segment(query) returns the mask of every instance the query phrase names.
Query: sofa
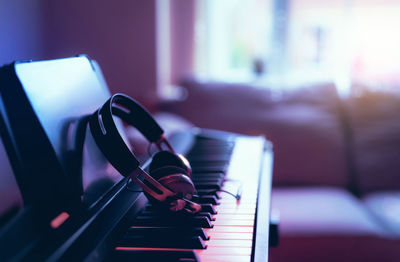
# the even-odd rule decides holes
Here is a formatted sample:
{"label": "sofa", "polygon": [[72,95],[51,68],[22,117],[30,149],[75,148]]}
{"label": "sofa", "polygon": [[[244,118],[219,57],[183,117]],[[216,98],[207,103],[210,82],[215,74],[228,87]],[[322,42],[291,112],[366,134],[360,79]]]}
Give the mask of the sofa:
{"label": "sofa", "polygon": [[200,127],[218,129],[250,135],[263,135],[274,143],[274,169],[272,199],[272,214],[279,214],[279,245],[270,249],[270,261],[400,261],[400,93],[393,90],[372,91],[361,85],[353,85],[351,94],[344,96],[339,94],[334,84],[329,82],[310,83],[276,86],[257,83],[232,83],[205,81],[189,77],[180,83],[184,95],[180,99],[163,101],[160,105],[160,111],[173,113]]}

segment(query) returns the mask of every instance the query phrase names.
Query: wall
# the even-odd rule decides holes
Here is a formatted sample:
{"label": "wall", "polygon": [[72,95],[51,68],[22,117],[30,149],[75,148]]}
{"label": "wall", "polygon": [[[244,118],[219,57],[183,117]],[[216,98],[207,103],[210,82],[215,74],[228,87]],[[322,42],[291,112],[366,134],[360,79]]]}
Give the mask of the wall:
{"label": "wall", "polygon": [[40,1],[34,0],[30,1],[18,0],[0,0],[0,66],[7,63],[10,63],[15,60],[39,59],[43,56],[42,40],[43,32],[41,12],[41,5]]}
{"label": "wall", "polygon": [[[16,60],[39,59],[43,56],[42,39],[43,33],[41,15],[41,5],[39,1],[11,0],[0,0],[0,65],[7,64]],[[12,207],[21,206],[22,198],[15,189],[17,186],[4,146],[0,137],[0,217],[3,219],[0,222],[0,227],[4,225],[5,220],[4,212],[10,212],[9,215],[12,214]]]}
{"label": "wall", "polygon": [[194,66],[194,37],[195,17],[195,0],[175,0],[170,2],[171,6],[170,12],[171,26],[171,80],[172,84],[179,84],[181,80],[182,76],[192,75]]}
{"label": "wall", "polygon": [[0,65],[17,60],[34,60],[51,59],[72,56],[79,54],[86,54],[99,62],[112,93],[123,92],[137,99],[147,106],[151,107],[157,102],[156,91],[156,13],[155,0],[121,0],[117,2],[102,0],[90,0],[84,1],[72,0],[68,1],[34,0],[27,1],[19,0],[0,0]]}
{"label": "wall", "polygon": [[142,1],[138,0],[121,0],[117,2],[102,0],[72,1],[60,1],[44,0],[45,38],[45,58],[52,58],[69,56],[83,53],[98,61],[102,69],[108,84],[112,92],[123,92],[137,99],[147,106],[152,106],[157,101],[156,94],[156,69],[155,0]]}

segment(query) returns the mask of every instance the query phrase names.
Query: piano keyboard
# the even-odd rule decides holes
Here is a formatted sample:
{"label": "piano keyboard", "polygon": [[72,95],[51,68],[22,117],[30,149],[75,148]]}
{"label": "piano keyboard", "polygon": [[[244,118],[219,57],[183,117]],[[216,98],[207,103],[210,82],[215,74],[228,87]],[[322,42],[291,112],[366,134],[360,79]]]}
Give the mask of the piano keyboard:
{"label": "piano keyboard", "polygon": [[[116,174],[99,150],[90,135],[84,140],[84,154],[74,154],[80,136],[69,134],[76,128],[73,120],[81,114],[91,114],[109,95],[99,65],[86,57],[77,57],[42,63],[31,63],[19,62],[0,68],[0,80],[2,89],[0,123],[2,139],[16,176],[6,177],[6,181],[16,181],[12,191],[19,192],[18,201],[25,200],[19,212],[13,209],[2,218],[0,237],[0,261],[119,261],[268,261],[269,216],[272,169],[272,153],[267,142],[261,137],[255,138],[239,136],[228,133],[201,129],[183,132],[169,139],[175,150],[188,156],[192,163],[194,172],[193,179],[197,188],[202,211],[194,215],[174,214],[161,214],[148,201],[139,187]],[[73,73],[67,78],[72,83],[61,87],[58,98],[64,102],[58,107],[32,98],[40,98],[51,82],[57,84],[66,71]],[[86,87],[81,100],[67,95]],[[239,202],[226,191],[236,195],[240,190],[242,197]],[[76,76],[77,70],[64,70],[68,68],[81,68]],[[64,130],[68,123],[72,125]]]}
{"label": "piano keyboard", "polygon": [[[107,260],[112,261],[232,261],[267,261],[268,249],[269,207],[269,201],[272,161],[272,155],[269,150],[265,150],[268,145],[262,137],[231,137],[227,139],[221,139],[198,136],[191,150],[187,156],[192,165],[192,178],[197,189],[199,198],[195,200],[203,206],[201,212],[196,214],[160,213],[157,208],[149,204],[135,217],[127,231],[116,245],[113,253]],[[239,201],[233,195],[242,195]],[[263,199],[259,199],[262,191]]]}

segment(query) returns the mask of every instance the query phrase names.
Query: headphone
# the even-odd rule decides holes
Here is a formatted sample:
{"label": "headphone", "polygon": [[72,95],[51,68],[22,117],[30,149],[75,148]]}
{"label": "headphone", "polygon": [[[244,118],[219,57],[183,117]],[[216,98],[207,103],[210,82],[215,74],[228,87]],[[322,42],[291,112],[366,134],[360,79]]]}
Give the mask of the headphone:
{"label": "headphone", "polygon": [[[100,150],[108,160],[120,174],[131,179],[142,188],[149,199],[163,205],[167,204],[168,209],[172,211],[178,211],[183,210],[190,213],[195,213],[201,211],[201,205],[191,201],[192,197],[197,193],[191,178],[191,168],[187,159],[180,154],[176,154],[174,150],[163,134],[163,130],[147,110],[135,100],[124,94],[117,93],[112,96],[96,111],[89,118],[89,124],[92,136]],[[113,116],[117,116],[125,123],[134,127],[142,133],[150,143],[155,143],[159,150],[152,158],[148,173],[141,168],[138,160],[134,154],[126,144],[119,132]]]}

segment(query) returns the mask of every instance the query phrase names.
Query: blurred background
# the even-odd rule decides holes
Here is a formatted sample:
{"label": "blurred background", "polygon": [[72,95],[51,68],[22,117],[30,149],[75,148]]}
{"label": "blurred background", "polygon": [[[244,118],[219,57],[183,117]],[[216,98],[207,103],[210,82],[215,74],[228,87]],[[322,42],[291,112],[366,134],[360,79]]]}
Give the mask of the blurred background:
{"label": "blurred background", "polygon": [[242,1],[234,0],[204,1],[186,0],[169,1],[165,0],[136,1],[120,0],[114,4],[108,1],[63,1],[35,0],[27,2],[20,0],[12,1],[0,0],[0,64],[18,60],[57,58],[84,53],[99,61],[112,90],[123,90],[148,105],[155,103],[154,93],[170,95],[175,91],[169,86],[179,83],[183,76],[192,75],[208,79],[236,82],[262,81],[269,83],[319,80],[323,79],[334,81],[341,94],[349,92],[353,83],[366,83],[376,88],[392,88],[399,83],[400,36],[396,32],[400,25],[400,3],[396,0],[254,0]]}

